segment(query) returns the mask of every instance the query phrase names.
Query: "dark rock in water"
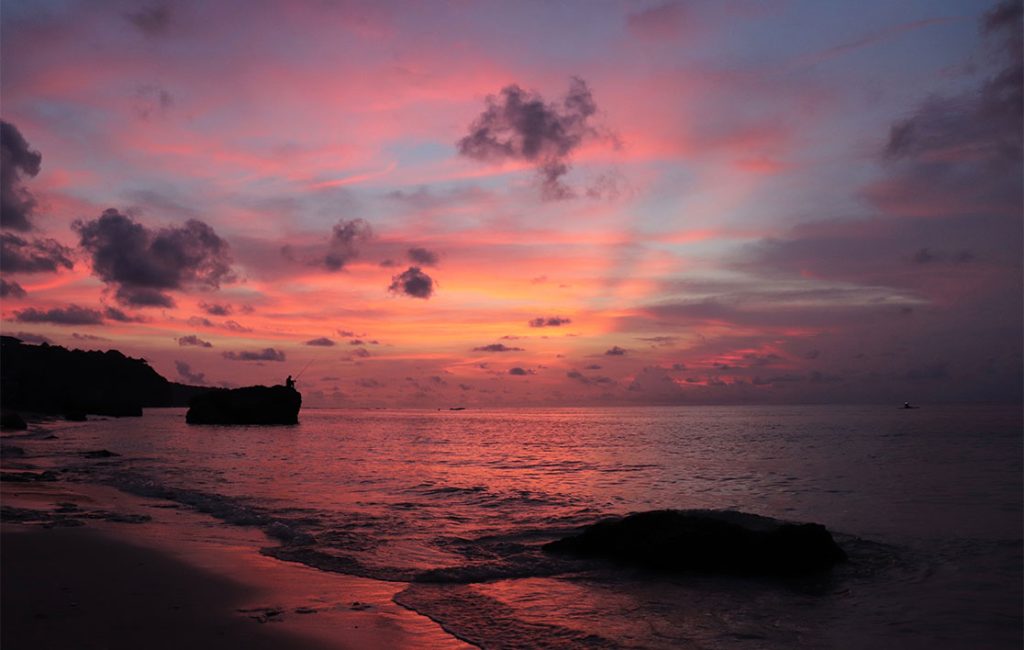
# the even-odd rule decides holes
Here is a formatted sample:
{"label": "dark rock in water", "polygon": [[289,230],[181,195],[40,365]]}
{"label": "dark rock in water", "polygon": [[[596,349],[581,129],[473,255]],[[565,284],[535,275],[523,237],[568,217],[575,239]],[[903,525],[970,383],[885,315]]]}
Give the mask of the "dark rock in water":
{"label": "dark rock in water", "polygon": [[93,450],[82,452],[82,456],[89,458],[104,458],[117,457],[121,455],[115,452],[110,451],[106,449],[100,449],[98,450]]}
{"label": "dark rock in water", "polygon": [[836,543],[826,528],[818,524],[795,524],[743,513],[724,511],[686,511],[662,510],[633,514],[619,519],[602,521],[588,527],[580,534],[548,543],[543,547],[546,552],[601,558],[663,571],[686,571],[746,576],[792,576],[822,571],[846,560],[846,554]]}
{"label": "dark rock in water", "polygon": [[200,394],[192,398],[186,417],[186,422],[190,424],[253,424],[276,425],[298,424],[298,412],[301,407],[301,394],[293,388],[282,386],[251,386],[237,389],[219,389]]}
{"label": "dark rock in water", "polygon": [[5,411],[0,414],[0,429],[7,430],[27,430],[27,422],[16,412]]}
{"label": "dark rock in water", "polygon": [[11,445],[0,445],[0,458],[20,458],[25,456],[25,452],[23,448],[18,447]]}

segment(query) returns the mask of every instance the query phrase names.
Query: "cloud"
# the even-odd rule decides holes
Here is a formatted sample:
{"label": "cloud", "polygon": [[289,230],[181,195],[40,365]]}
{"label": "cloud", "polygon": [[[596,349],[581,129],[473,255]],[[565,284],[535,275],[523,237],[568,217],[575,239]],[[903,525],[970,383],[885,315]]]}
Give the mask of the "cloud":
{"label": "cloud", "polygon": [[612,348],[607,350],[604,354],[608,356],[622,356],[626,354],[627,350],[622,348],[618,346],[613,346]]}
{"label": "cloud", "polygon": [[172,22],[173,17],[169,5],[158,3],[124,14],[124,18],[144,35],[152,38],[161,36],[167,33]]}
{"label": "cloud", "polygon": [[207,341],[201,339],[195,335],[187,335],[177,339],[179,346],[195,346],[207,348],[213,347],[213,344]]}
{"label": "cloud", "polygon": [[663,402],[674,403],[684,398],[685,392],[663,369],[656,367],[644,367],[636,376],[628,387],[629,391],[640,396],[646,402]]}
{"label": "cloud", "polygon": [[215,327],[215,323],[205,317],[193,316],[186,321],[189,325],[197,327],[201,326],[206,327]]}
{"label": "cloud", "polygon": [[358,348],[353,351],[353,355],[357,357],[363,358],[367,358],[371,356],[371,353],[367,349],[363,348]]}
{"label": "cloud", "polygon": [[206,382],[205,374],[200,372],[193,373],[189,364],[182,361],[175,361],[176,370],[181,378],[190,384],[204,385]]}
{"label": "cloud", "polygon": [[678,341],[678,337],[672,336],[654,336],[652,337],[637,337],[637,340],[647,342],[652,344],[652,347],[671,347],[674,343]]}
{"label": "cloud", "polygon": [[305,345],[310,346],[315,346],[330,347],[335,345],[334,341],[326,337],[320,337],[305,342]]}
{"label": "cloud", "polygon": [[143,322],[144,319],[140,317],[130,315],[119,309],[107,306],[104,310],[104,314],[108,319],[120,322]]}
{"label": "cloud", "polygon": [[523,351],[523,348],[511,347],[499,343],[473,348],[473,351],[486,352],[502,352]]}
{"label": "cloud", "polygon": [[116,288],[115,298],[124,305],[144,307],[153,306],[173,306],[173,300],[167,292],[192,286],[215,289],[222,283],[234,280],[228,244],[208,225],[192,218],[180,227],[166,227],[153,231],[114,209],[106,209],[99,218],[89,221],[76,220],[71,227],[80,235],[80,244],[92,257],[93,272],[110,286]]}
{"label": "cloud", "polygon": [[513,367],[508,370],[508,375],[521,376],[531,375],[535,373],[531,370],[524,369],[520,367]]}
{"label": "cloud", "polygon": [[222,353],[222,356],[226,359],[234,361],[268,361],[283,362],[286,358],[284,352],[273,348],[266,348],[259,351],[247,351],[235,352],[231,351]]}
{"label": "cloud", "polygon": [[408,258],[414,263],[424,266],[435,266],[438,264],[439,258],[438,254],[427,249],[419,247],[409,248],[407,252]]}
{"label": "cloud", "polygon": [[26,332],[15,332],[14,337],[26,343],[35,344],[51,344],[54,342],[47,337],[42,335]]}
{"label": "cloud", "polygon": [[147,120],[155,114],[165,114],[174,104],[174,96],[168,91],[158,86],[150,84],[138,86],[135,93],[136,102],[134,108],[135,113],[142,119]]}
{"label": "cloud", "polygon": [[39,173],[41,165],[41,154],[37,151],[33,151],[16,126],[0,119],[0,227],[23,231],[32,229],[31,219],[36,203],[35,198],[23,185],[23,175],[33,177]]}
{"label": "cloud", "polygon": [[94,325],[103,323],[103,314],[97,310],[70,304],[67,308],[54,308],[44,311],[33,308],[28,308],[14,313],[16,320],[20,322],[47,323],[62,325]]}
{"label": "cloud", "polygon": [[614,380],[605,376],[599,376],[589,377],[575,370],[566,372],[566,377],[585,385],[603,385],[610,386],[615,384]]}
{"label": "cloud", "polygon": [[456,143],[460,154],[479,161],[499,163],[508,160],[521,160],[534,164],[540,177],[543,198],[550,200],[570,198],[574,192],[560,180],[568,172],[571,156],[587,136],[595,132],[587,120],[596,113],[597,108],[586,82],[574,76],[570,83],[569,92],[560,105],[546,103],[539,94],[527,92],[515,84],[504,87],[499,97],[487,96],[485,110],[472,124],[467,135]]}
{"label": "cloud", "polygon": [[634,35],[645,38],[657,40],[669,40],[677,38],[684,29],[688,16],[682,2],[671,1],[627,15],[627,26]]}
{"label": "cloud", "polygon": [[981,27],[982,32],[996,48],[999,68],[976,92],[950,97],[933,97],[922,104],[912,116],[895,124],[892,128],[885,153],[892,158],[949,154],[967,154],[976,156],[984,150],[986,157],[1003,157],[1015,162],[1021,158],[1021,111],[1024,104],[1021,19],[1022,6],[1019,0],[1007,0],[985,14]]}
{"label": "cloud", "polygon": [[232,312],[232,307],[228,304],[223,304],[200,302],[198,306],[205,312],[208,314],[218,316],[229,316]]}
{"label": "cloud", "polygon": [[87,341],[109,341],[110,339],[100,336],[89,334],[74,332],[71,335],[73,339]]}
{"label": "cloud", "polygon": [[21,298],[25,297],[28,293],[16,282],[9,282],[3,279],[0,279],[0,297]]}
{"label": "cloud", "polygon": [[372,238],[372,230],[369,224],[362,219],[354,219],[349,221],[341,220],[333,227],[329,244],[328,251],[322,259],[322,265],[329,270],[335,271],[341,269],[351,260],[358,256],[357,245]]}
{"label": "cloud", "polygon": [[529,326],[534,328],[549,327],[558,327],[562,325],[571,323],[571,320],[567,318],[563,318],[559,316],[555,316],[553,317],[539,317],[528,321]]}
{"label": "cloud", "polygon": [[61,268],[73,269],[72,253],[71,249],[52,239],[35,239],[30,242],[12,233],[5,232],[0,235],[0,270],[9,273],[32,273],[55,272]]}
{"label": "cloud", "polygon": [[426,274],[418,267],[409,267],[406,271],[392,277],[392,281],[389,287],[391,293],[424,299],[428,299],[434,292],[435,288],[435,284],[432,278]]}

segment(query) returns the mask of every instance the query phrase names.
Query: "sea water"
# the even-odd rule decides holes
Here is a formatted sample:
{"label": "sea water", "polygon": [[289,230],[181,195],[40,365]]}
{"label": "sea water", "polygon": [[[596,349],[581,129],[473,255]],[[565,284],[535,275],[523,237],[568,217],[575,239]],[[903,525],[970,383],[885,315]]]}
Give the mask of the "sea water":
{"label": "sea water", "polygon": [[[143,496],[167,498],[209,514],[222,526],[259,526],[274,540],[263,553],[320,569],[396,581],[397,602],[439,622],[447,631],[484,647],[768,648],[1019,648],[1022,643],[1022,414],[1019,406],[936,406],[909,410],[885,406],[752,406],[465,410],[304,410],[296,427],[186,426],[182,409],[155,409],[141,417],[54,424],[58,438],[33,443],[33,452],[51,455],[69,480],[104,483]],[[661,508],[730,509],[827,526],[852,559],[827,575],[787,581],[659,574],[598,562],[545,555],[540,546],[608,516]],[[104,448],[121,456],[83,460],[82,451]]]}

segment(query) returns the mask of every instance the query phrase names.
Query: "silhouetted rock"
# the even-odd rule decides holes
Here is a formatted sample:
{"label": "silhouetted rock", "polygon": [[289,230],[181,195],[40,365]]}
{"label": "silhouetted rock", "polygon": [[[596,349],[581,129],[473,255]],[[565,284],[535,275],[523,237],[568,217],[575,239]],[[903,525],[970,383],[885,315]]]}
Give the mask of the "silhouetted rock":
{"label": "silhouetted rock", "polygon": [[7,411],[3,411],[0,415],[0,429],[5,430],[27,430],[27,424],[23,418],[18,413]]}
{"label": "silhouetted rock", "polygon": [[172,383],[160,375],[144,360],[127,357],[117,350],[99,351],[69,350],[60,346],[25,344],[15,337],[0,336],[0,393],[5,407],[25,411],[63,415],[68,420],[84,420],[87,413],[110,416],[141,416],[143,407],[185,406],[193,395],[209,389]]}
{"label": "silhouetted rock", "polygon": [[297,424],[299,411],[301,407],[301,394],[293,388],[282,386],[252,386],[235,389],[215,389],[192,397],[185,421],[190,424],[263,424],[268,425]]}
{"label": "silhouetted rock", "polygon": [[619,519],[602,521],[586,528],[583,533],[545,544],[544,551],[587,557],[599,557],[658,570],[757,576],[790,576],[822,571],[846,560],[846,554],[835,542],[826,528],[818,524],[795,524],[738,512],[661,510],[633,514]]}
{"label": "silhouetted rock", "polygon": [[91,450],[82,452],[82,456],[89,458],[105,458],[116,457],[122,455],[115,452],[112,452],[106,449],[100,449],[98,450]]}

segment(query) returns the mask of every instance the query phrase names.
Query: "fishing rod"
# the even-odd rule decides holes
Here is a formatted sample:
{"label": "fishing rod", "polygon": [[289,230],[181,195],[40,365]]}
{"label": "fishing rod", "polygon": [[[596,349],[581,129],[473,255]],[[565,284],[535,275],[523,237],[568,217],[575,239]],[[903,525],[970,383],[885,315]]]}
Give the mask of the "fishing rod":
{"label": "fishing rod", "polygon": [[308,368],[312,363],[314,359],[310,359],[307,363],[302,369],[294,378],[294,380],[297,380]]}

